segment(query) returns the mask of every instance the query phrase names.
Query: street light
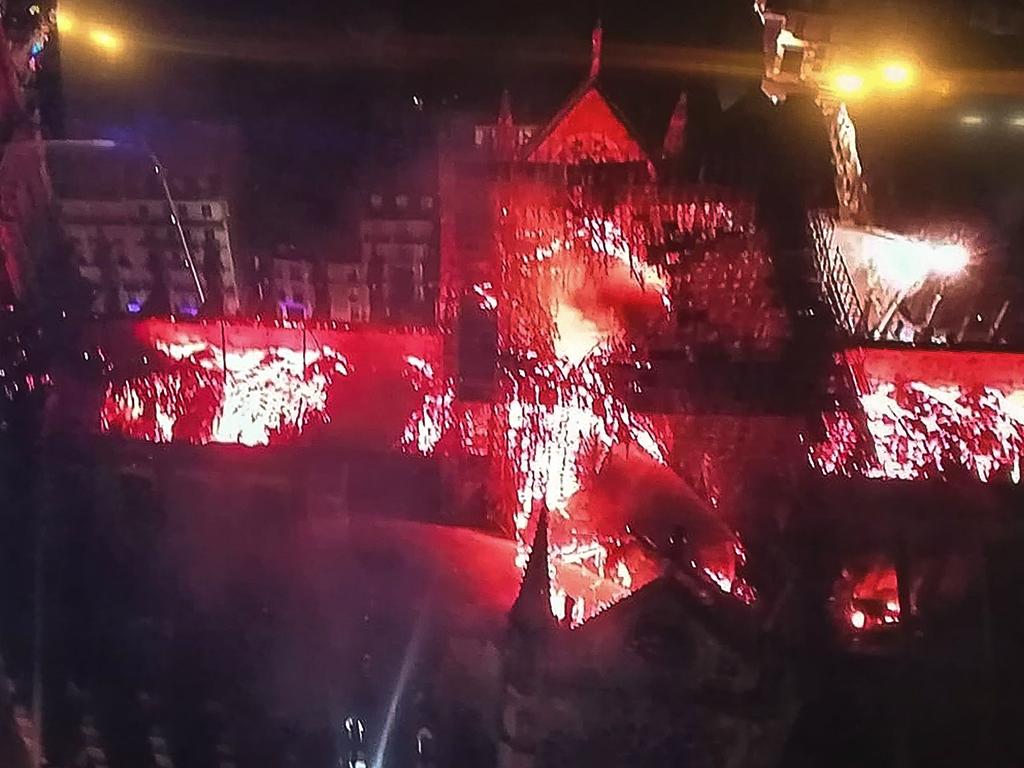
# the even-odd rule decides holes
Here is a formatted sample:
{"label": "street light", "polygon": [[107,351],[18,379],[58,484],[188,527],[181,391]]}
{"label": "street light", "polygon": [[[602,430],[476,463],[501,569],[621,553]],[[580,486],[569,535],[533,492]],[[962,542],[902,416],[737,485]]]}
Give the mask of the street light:
{"label": "street light", "polygon": [[99,27],[95,27],[89,30],[88,37],[90,41],[98,48],[108,54],[113,55],[119,53],[123,47],[123,41],[121,37],[108,28]]}
{"label": "street light", "polygon": [[59,9],[56,13],[56,22],[57,28],[60,33],[69,33],[73,32],[76,26],[76,22],[74,17],[65,11]]}
{"label": "street light", "polygon": [[863,76],[851,69],[843,69],[836,72],[831,79],[832,88],[839,95],[845,98],[855,97],[859,95],[864,91],[865,83]]}
{"label": "street light", "polygon": [[891,61],[884,64],[881,68],[881,79],[883,84],[892,89],[904,89],[909,87],[913,84],[915,72],[909,63],[902,61]]}

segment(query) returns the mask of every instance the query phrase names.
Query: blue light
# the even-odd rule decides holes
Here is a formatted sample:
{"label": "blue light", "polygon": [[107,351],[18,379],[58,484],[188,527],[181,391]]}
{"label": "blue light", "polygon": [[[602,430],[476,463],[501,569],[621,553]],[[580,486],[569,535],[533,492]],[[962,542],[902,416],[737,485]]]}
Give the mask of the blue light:
{"label": "blue light", "polygon": [[130,300],[127,304],[127,312],[134,314],[141,312],[141,305],[138,301],[134,300]]}

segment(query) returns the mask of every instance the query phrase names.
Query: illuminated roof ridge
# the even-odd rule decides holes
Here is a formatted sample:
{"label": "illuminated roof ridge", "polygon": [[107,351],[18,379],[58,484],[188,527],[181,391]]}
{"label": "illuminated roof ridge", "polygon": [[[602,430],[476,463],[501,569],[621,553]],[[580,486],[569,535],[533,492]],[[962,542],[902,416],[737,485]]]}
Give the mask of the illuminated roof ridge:
{"label": "illuminated roof ridge", "polygon": [[599,134],[616,139],[617,157],[612,161],[602,162],[633,162],[650,164],[650,158],[638,139],[637,134],[621,111],[607,96],[599,86],[603,32],[599,19],[593,32],[591,63],[587,78],[572,92],[563,106],[523,149],[521,159],[528,162],[552,162],[552,157],[555,153],[554,146],[564,143],[583,128],[592,134]]}

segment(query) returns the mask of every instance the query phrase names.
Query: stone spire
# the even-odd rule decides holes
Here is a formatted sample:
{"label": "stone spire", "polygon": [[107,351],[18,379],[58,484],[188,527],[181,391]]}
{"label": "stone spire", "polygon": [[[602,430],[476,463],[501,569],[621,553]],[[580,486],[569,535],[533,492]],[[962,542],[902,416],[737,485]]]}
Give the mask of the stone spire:
{"label": "stone spire", "polygon": [[596,79],[600,72],[602,52],[603,34],[602,24],[599,18],[592,32],[592,51],[589,78],[592,81]]}
{"label": "stone spire", "polygon": [[506,89],[502,93],[496,126],[495,137],[495,154],[497,159],[503,161],[510,161],[514,159],[516,148],[516,129],[512,113],[510,92]]}
{"label": "stone spire", "polygon": [[518,628],[526,630],[547,628],[556,626],[555,618],[551,611],[548,548],[548,512],[545,506],[539,512],[534,540],[523,578],[518,596],[510,611],[510,622]]}
{"label": "stone spire", "polygon": [[664,140],[662,155],[664,159],[675,159],[681,156],[685,150],[688,115],[688,99],[686,91],[682,91],[671,116]]}

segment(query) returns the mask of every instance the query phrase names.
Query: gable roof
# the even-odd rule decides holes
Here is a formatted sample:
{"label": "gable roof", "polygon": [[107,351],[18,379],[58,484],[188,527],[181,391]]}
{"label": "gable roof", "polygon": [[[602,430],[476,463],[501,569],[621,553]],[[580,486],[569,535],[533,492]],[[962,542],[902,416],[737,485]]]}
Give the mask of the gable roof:
{"label": "gable roof", "polygon": [[638,615],[654,611],[659,614],[664,601],[677,601],[682,612],[699,624],[710,634],[735,652],[751,652],[756,646],[758,615],[750,606],[743,605],[733,597],[720,593],[715,587],[698,581],[679,571],[672,571],[661,575],[626,598],[615,603],[569,633],[576,642],[587,642],[588,636],[600,632],[606,624],[632,620]]}
{"label": "gable roof", "polygon": [[586,161],[599,162],[636,162],[649,163],[650,159],[622,114],[603,94],[594,79],[588,79],[574,92],[563,106],[524,149],[522,159],[528,162],[558,163]]}

